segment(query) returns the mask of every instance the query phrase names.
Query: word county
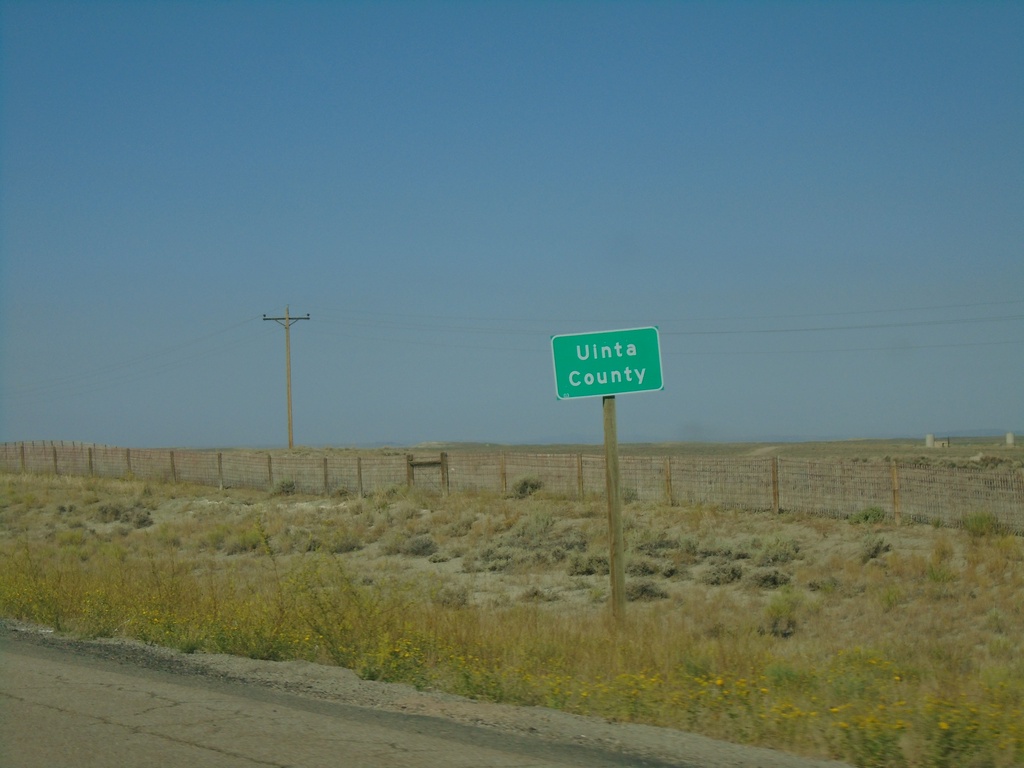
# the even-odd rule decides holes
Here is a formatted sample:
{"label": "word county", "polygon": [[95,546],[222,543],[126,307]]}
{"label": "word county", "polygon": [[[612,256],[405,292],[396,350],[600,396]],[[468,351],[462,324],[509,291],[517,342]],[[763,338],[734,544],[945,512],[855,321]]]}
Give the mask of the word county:
{"label": "word county", "polygon": [[[569,384],[574,387],[597,384],[620,383],[624,380],[631,383],[634,379],[642,385],[647,368],[632,368],[628,366],[622,369],[582,373],[579,369],[571,371],[568,378]],[[636,344],[628,344],[624,346],[617,341],[614,345],[600,347],[596,344],[586,345],[576,345],[576,357],[581,361],[604,359],[611,359],[637,356]]]}

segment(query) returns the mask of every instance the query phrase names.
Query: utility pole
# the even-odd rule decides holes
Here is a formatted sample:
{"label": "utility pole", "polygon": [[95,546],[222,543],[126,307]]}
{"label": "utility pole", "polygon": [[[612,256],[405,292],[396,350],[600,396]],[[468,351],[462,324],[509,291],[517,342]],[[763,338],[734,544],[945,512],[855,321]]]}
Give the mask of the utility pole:
{"label": "utility pole", "polygon": [[295,317],[290,316],[287,304],[284,317],[269,317],[264,313],[263,320],[276,321],[285,328],[286,364],[287,410],[288,430],[288,449],[294,448],[292,406],[291,368],[290,357],[290,327],[292,323],[301,320],[310,320],[310,315]]}

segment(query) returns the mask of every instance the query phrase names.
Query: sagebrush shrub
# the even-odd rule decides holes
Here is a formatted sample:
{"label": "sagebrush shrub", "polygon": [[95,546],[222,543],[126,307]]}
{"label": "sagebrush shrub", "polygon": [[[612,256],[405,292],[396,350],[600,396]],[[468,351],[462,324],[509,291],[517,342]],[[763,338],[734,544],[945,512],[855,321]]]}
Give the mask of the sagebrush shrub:
{"label": "sagebrush shrub", "polygon": [[543,487],[543,481],[535,477],[525,477],[518,480],[513,487],[513,493],[514,497],[521,499],[528,497],[535,493]]}

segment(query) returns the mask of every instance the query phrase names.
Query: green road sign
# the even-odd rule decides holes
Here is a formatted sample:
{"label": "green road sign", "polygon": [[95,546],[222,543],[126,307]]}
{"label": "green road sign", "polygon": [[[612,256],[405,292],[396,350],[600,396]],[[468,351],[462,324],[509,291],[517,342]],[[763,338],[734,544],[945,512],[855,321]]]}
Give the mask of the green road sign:
{"label": "green road sign", "polygon": [[559,399],[605,396],[638,392],[662,390],[663,386],[659,333],[656,327],[590,333],[558,335],[551,337],[557,395]]}

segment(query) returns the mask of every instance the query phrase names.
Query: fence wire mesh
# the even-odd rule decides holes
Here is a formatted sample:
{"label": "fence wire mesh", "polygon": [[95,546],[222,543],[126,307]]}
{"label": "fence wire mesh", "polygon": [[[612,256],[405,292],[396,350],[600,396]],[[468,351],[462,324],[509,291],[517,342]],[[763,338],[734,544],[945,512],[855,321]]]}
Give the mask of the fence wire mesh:
{"label": "fence wire mesh", "polygon": [[692,504],[713,504],[757,510],[770,509],[773,505],[771,459],[681,458],[673,457],[670,462],[673,497],[675,501]]}
{"label": "fence wire mesh", "polygon": [[507,465],[503,462],[503,455],[498,452],[460,455],[457,460],[453,457],[449,465],[449,481],[451,489],[505,493],[509,490]]}
{"label": "fence wire mesh", "polygon": [[272,488],[271,472],[272,455],[249,452],[236,452],[232,451],[220,454],[222,458],[221,469],[224,487],[263,488]]}
{"label": "fence wire mesh", "polygon": [[[485,491],[519,496],[541,487],[545,493],[573,498],[604,497],[606,490],[604,455],[558,453],[495,452],[439,454],[357,453],[299,453],[243,450],[217,451],[133,449],[92,444],[38,441],[0,444],[0,470],[7,472],[146,479],[213,486],[293,491],[306,494],[374,494],[412,487],[438,492]],[[620,489],[625,502],[705,504],[752,510],[780,510],[845,517],[871,507],[882,509],[887,515],[956,526],[969,514],[990,514],[1006,529],[1024,534],[1024,469],[927,466],[878,461],[841,461],[758,458],[624,457],[620,457]]]}
{"label": "fence wire mesh", "polygon": [[893,515],[893,485],[891,465],[885,463],[809,461],[778,459],[780,506],[786,510],[824,514],[837,517],[844,517],[870,507],[879,507]]}
{"label": "fence wire mesh", "polygon": [[93,474],[101,477],[116,478],[123,477],[131,474],[130,457],[130,451],[110,446],[100,446],[93,449],[92,455],[93,459]]}
{"label": "fence wire mesh", "polygon": [[929,467],[900,467],[900,496],[904,513],[917,520],[952,525],[959,524],[964,514],[985,512],[994,515],[998,520],[1018,532],[1024,532],[1024,471],[1003,472],[959,467],[942,467],[943,482],[936,483]]}

